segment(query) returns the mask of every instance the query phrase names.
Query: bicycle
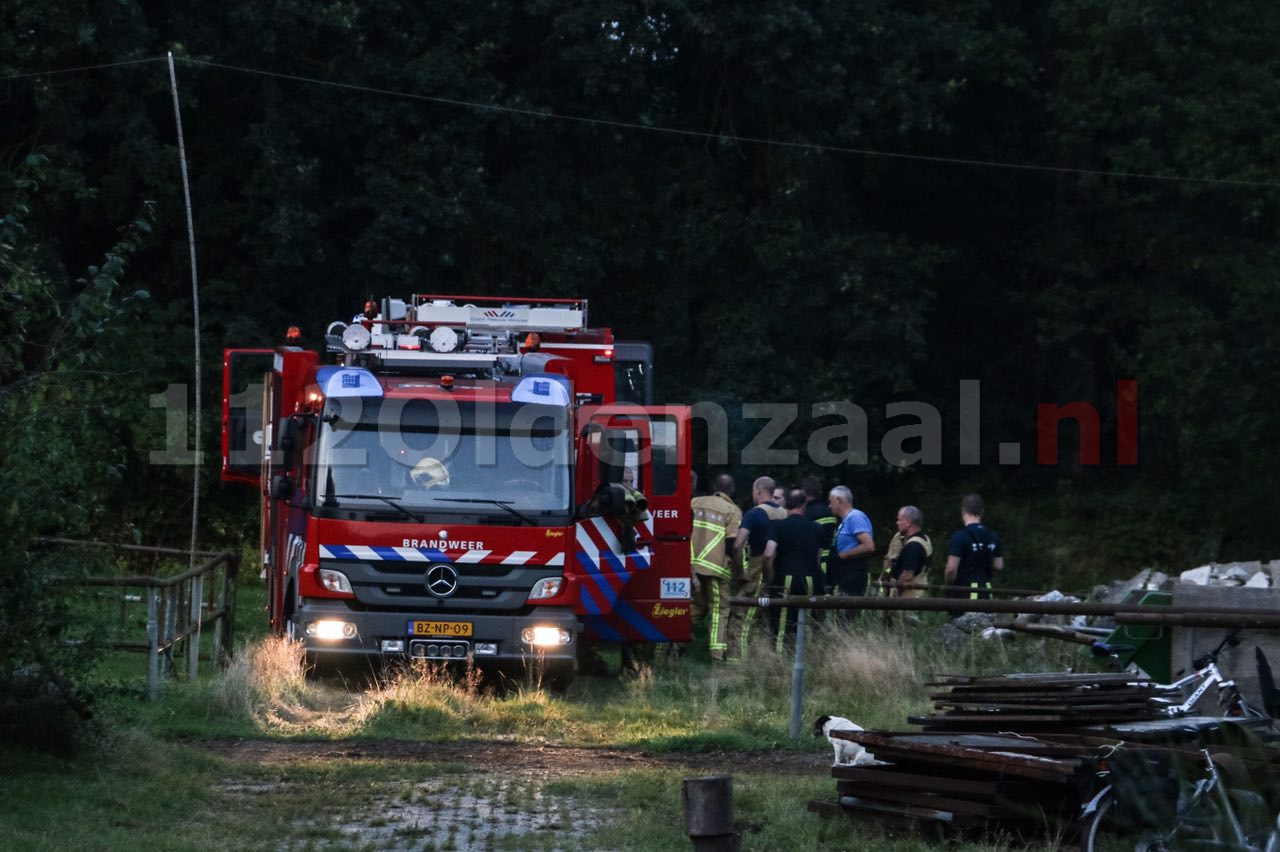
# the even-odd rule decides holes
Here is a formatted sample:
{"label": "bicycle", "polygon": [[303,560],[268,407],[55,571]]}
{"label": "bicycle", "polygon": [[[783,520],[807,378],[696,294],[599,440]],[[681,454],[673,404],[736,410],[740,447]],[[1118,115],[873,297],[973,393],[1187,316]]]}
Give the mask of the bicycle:
{"label": "bicycle", "polygon": [[[1223,779],[1217,761],[1231,761],[1231,755],[1214,756],[1207,748],[1200,748],[1207,770],[1202,777],[1191,779],[1170,773],[1173,757],[1183,754],[1177,750],[1148,747],[1126,747],[1120,743],[1101,755],[1099,777],[1106,783],[1081,808],[1081,848],[1087,852],[1095,852],[1101,839],[1112,828],[1135,830],[1139,837],[1135,849],[1144,852],[1189,849],[1216,849],[1237,852],[1280,852],[1280,813],[1262,796],[1242,785],[1232,786]],[[1162,715],[1170,717],[1186,716],[1209,689],[1217,685],[1219,703],[1226,719],[1270,719],[1269,714],[1256,710],[1247,703],[1234,682],[1223,676],[1216,663],[1223,650],[1239,645],[1238,631],[1232,631],[1218,646],[1194,662],[1196,671],[1170,684],[1148,684],[1162,691],[1180,690],[1200,681],[1185,700],[1162,707]],[[1170,785],[1162,790],[1134,791],[1144,780]]]}
{"label": "bicycle", "polygon": [[[1207,691],[1216,685],[1218,691],[1218,702],[1226,718],[1269,718],[1268,714],[1251,707],[1244,699],[1234,681],[1225,677],[1217,665],[1217,660],[1226,648],[1238,646],[1242,640],[1238,637],[1239,630],[1233,630],[1212,650],[1193,661],[1195,671],[1171,683],[1166,684],[1147,681],[1134,681],[1129,686],[1142,687],[1159,692],[1183,691],[1192,684],[1201,681],[1185,700],[1175,704],[1168,698],[1161,696],[1153,696],[1150,701],[1164,706],[1159,707],[1161,715],[1175,717],[1189,714]],[[1095,656],[1114,657],[1126,651],[1132,650],[1131,646],[1109,645],[1103,642],[1094,642],[1091,649]]]}
{"label": "bicycle", "polygon": [[[1234,681],[1223,676],[1217,665],[1218,658],[1227,647],[1237,647],[1241,642],[1237,630],[1233,630],[1212,650],[1193,662],[1196,671],[1170,684],[1154,684],[1154,688],[1164,690],[1182,690],[1198,680],[1202,681],[1183,702],[1162,708],[1165,715],[1180,716],[1189,713],[1208,690],[1216,684],[1218,691],[1218,702],[1225,716],[1231,718],[1268,718],[1266,714],[1251,707],[1244,699]],[[1154,698],[1157,703],[1168,699]]]}
{"label": "bicycle", "polygon": [[[1233,786],[1224,778],[1219,763],[1228,761],[1230,755],[1215,755],[1208,749],[1200,749],[1206,772],[1200,777],[1171,779],[1178,789],[1152,792],[1150,783],[1145,790],[1133,777],[1142,774],[1131,769],[1107,768],[1108,783],[1082,809],[1081,849],[1085,852],[1099,852],[1105,847],[1104,838],[1126,835],[1137,837],[1133,847],[1137,852],[1173,852],[1177,850],[1210,849],[1232,852],[1280,852],[1280,815],[1264,796],[1244,785]],[[1148,748],[1116,748],[1108,758],[1127,753],[1130,759],[1155,765],[1174,754],[1171,750]],[[1150,774],[1159,782],[1168,778],[1161,767]],[[1116,791],[1126,774],[1131,785],[1127,792]]]}

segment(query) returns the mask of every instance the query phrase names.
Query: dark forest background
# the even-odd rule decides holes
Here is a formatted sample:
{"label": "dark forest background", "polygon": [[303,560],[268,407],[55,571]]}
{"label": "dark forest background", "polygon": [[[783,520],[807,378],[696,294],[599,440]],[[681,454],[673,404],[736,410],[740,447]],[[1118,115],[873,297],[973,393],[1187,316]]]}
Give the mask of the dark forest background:
{"label": "dark forest background", "polygon": [[[943,2],[426,2],[276,0],[225,4],[0,0],[0,557],[9,645],[47,578],[28,558],[32,536],[52,533],[182,546],[189,528],[191,468],[148,463],[165,445],[166,417],[151,396],[193,378],[191,283],[166,50],[176,55],[200,263],[204,391],[203,546],[251,545],[257,533],[253,495],[216,483],[220,349],[276,343],[294,323],[315,343],[327,322],[353,315],[366,297],[427,292],[587,297],[594,323],[655,344],[660,400],[717,402],[732,414],[730,467],[742,482],[767,471],[790,483],[809,471],[851,485],[885,539],[900,502],[921,504],[936,537],[957,527],[960,495],[981,489],[1020,584],[1074,588],[1151,564],[1177,571],[1205,561],[1276,556],[1269,518],[1277,497],[1277,347],[1280,191],[1280,8],[1271,4],[1064,0],[1049,3]],[[738,453],[764,423],[739,416],[743,402],[814,402],[852,400],[870,415],[870,463],[830,469],[743,467]],[[933,404],[943,415],[943,465],[894,468],[879,453],[881,436],[915,417],[887,418],[886,404],[912,400]],[[1037,404],[1091,403],[1101,415],[1101,464],[1080,464],[1075,424],[1062,423],[1060,464],[1036,464]],[[982,464],[959,464],[959,382],[981,381]],[[1138,464],[1117,466],[1116,382],[1138,381]],[[797,448],[832,418],[803,418],[777,444]],[[1022,464],[999,466],[998,444],[1020,442]]]}

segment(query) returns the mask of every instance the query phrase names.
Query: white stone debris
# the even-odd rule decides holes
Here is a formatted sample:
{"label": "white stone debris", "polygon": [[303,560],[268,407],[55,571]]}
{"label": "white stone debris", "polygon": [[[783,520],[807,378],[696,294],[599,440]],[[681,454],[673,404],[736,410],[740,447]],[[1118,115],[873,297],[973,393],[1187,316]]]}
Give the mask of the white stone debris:
{"label": "white stone debris", "polygon": [[1180,573],[1179,583],[1210,586],[1242,586],[1252,588],[1268,588],[1275,587],[1280,579],[1280,563],[1274,560],[1266,563],[1258,560],[1241,562],[1225,563],[1211,563]]}
{"label": "white stone debris", "polygon": [[1184,571],[1180,574],[1180,582],[1185,584],[1208,585],[1212,574],[1212,565],[1205,565],[1197,568],[1191,569]]}
{"label": "white stone debris", "polygon": [[1269,576],[1265,572],[1259,571],[1250,578],[1244,585],[1250,588],[1269,588],[1271,584]]}

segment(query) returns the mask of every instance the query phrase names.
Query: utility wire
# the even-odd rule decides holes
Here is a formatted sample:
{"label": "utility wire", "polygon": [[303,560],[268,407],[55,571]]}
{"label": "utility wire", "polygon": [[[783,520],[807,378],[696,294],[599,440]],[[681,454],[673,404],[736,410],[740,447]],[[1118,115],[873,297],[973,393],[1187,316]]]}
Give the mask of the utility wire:
{"label": "utility wire", "polygon": [[54,69],[38,72],[34,72],[6,75],[0,75],[0,81],[27,79],[103,69],[115,68],[120,67],[166,61],[164,57],[150,57],[141,59],[120,61],[109,63]]}
{"label": "utility wire", "polygon": [[[467,100],[426,95],[398,90],[328,80],[179,56],[178,61],[194,65],[364,93],[395,97],[463,108],[621,129],[680,136],[705,140],[752,144],[779,148],[897,160],[1017,171],[1182,183],[1273,189],[1280,189],[1280,181],[1249,180],[1107,170],[895,152],[873,149],[790,141],[660,126],[566,114],[549,111],[481,103]],[[13,80],[163,61],[164,57],[151,58],[12,75],[0,76],[0,81]]]}
{"label": "utility wire", "polygon": [[737,142],[782,148],[920,162],[1022,171],[1173,182],[1280,189],[1280,182],[1214,178],[1105,170],[902,153],[871,149],[790,141],[660,126],[558,113],[552,111],[502,106],[321,79],[183,57],[180,61],[195,65],[371,94],[397,97],[459,107],[613,128],[681,136],[706,140]]}

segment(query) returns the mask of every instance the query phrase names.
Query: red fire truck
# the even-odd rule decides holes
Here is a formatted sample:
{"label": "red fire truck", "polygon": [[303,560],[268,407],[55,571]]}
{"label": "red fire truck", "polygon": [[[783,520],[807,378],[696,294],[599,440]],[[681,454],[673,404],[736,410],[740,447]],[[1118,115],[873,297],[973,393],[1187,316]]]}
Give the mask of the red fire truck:
{"label": "red fire truck", "polygon": [[652,356],[649,344],[615,341],[610,329],[588,327],[586,300],[496,298],[419,295],[370,303],[353,320],[330,323],[325,335],[327,356],[296,346],[227,350],[224,355],[222,479],[259,486],[261,494],[261,551],[271,629],[300,640],[312,660],[408,658],[524,668],[535,662],[547,678],[563,683],[572,678],[582,640],[667,642],[689,640],[690,463],[688,407],[652,405]]}

